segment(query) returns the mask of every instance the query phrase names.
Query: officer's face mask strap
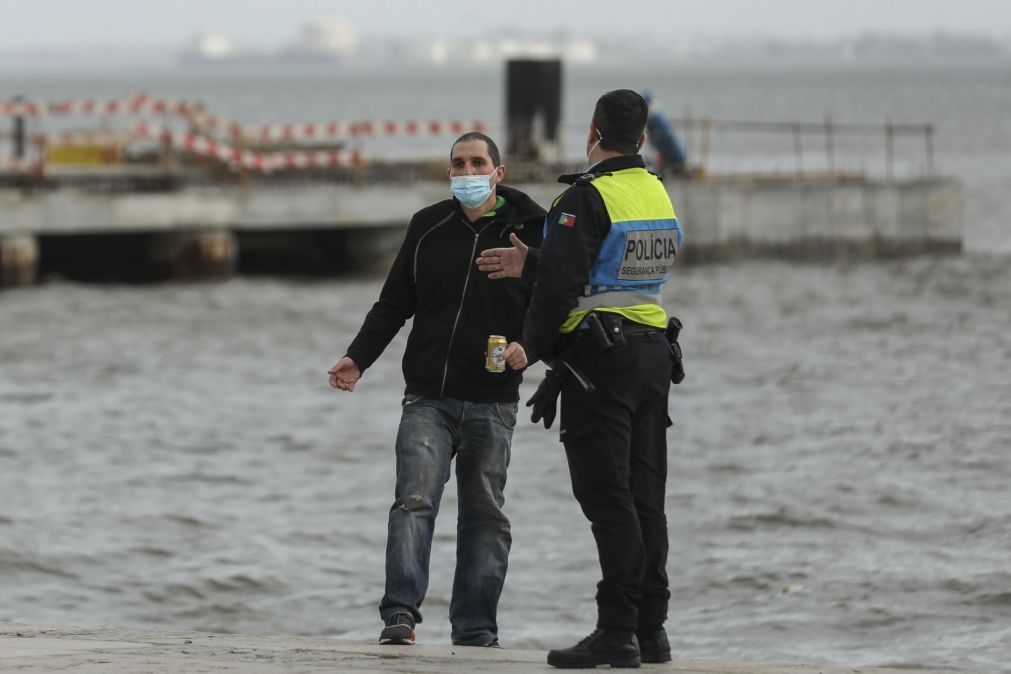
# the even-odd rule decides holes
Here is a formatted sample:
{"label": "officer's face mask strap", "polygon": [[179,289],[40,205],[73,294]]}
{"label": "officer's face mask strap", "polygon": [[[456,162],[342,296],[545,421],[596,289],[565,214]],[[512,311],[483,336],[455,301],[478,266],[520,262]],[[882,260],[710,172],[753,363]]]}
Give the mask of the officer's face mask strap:
{"label": "officer's face mask strap", "polygon": [[602,142],[602,136],[598,129],[597,134],[597,141],[592,145],[588,148],[586,153],[587,161],[589,161],[590,156],[595,148]]}

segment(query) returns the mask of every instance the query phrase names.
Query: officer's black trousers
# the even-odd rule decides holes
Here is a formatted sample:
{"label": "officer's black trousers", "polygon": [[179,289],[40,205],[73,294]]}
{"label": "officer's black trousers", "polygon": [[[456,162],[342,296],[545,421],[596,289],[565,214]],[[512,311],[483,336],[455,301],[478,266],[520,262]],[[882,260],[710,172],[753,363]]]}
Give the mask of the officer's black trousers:
{"label": "officer's black trousers", "polygon": [[594,394],[586,394],[570,376],[562,389],[561,436],[566,452],[574,494],[591,525],[602,573],[597,592],[598,628],[614,630],[647,630],[664,624],[670,593],[666,569],[668,537],[664,508],[667,465],[666,445],[667,407],[672,360],[664,335],[658,331],[628,335],[628,347],[625,351],[602,350],[584,336],[570,339],[577,342],[569,359],[588,375],[597,389]]}

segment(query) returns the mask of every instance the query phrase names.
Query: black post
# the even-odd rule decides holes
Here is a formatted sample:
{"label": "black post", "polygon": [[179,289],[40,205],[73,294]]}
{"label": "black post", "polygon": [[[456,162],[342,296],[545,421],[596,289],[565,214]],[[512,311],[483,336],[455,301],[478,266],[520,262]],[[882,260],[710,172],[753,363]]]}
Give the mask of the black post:
{"label": "black post", "polygon": [[[13,117],[12,140],[12,157],[17,160],[24,159],[26,151],[26,128],[25,119],[22,114],[18,113]],[[19,95],[12,98],[13,102],[17,103],[25,101],[24,97]]]}
{"label": "black post", "polygon": [[520,59],[507,61],[506,86],[506,128],[507,132],[506,153],[508,157],[521,160],[539,160],[556,161],[560,159],[559,128],[561,115],[562,65],[560,60],[544,60]]}

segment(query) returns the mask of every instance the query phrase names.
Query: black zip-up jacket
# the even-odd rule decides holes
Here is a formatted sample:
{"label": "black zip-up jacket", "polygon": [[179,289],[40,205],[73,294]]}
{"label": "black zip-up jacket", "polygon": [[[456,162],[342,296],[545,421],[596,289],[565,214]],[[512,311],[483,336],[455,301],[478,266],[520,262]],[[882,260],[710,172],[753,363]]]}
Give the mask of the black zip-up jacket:
{"label": "black zip-up jacket", "polygon": [[417,212],[412,218],[399,253],[390,270],[378,301],[374,304],[346,353],[363,372],[373,364],[407,320],[414,317],[403,360],[406,394],[437,398],[451,398],[482,403],[518,401],[521,373],[508,367],[504,373],[490,373],[484,368],[488,335],[503,335],[509,342],[521,340],[524,319],[532,288],[529,280],[511,278],[492,280],[475,266],[475,258],[484,249],[511,246],[509,235],[512,231],[529,246],[541,245],[545,211],[523,192],[498,184],[497,195],[505,200],[505,205],[470,224],[456,199],[447,199]]}

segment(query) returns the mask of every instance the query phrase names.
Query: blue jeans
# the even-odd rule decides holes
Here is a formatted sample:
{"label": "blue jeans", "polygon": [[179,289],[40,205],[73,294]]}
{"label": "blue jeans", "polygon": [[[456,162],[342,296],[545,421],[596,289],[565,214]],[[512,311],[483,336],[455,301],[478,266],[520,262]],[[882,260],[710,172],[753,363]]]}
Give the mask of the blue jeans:
{"label": "blue jeans", "polygon": [[408,396],[404,401],[396,443],[396,495],[389,514],[385,592],[379,607],[383,620],[398,612],[410,612],[419,624],[422,619],[420,608],[428,589],[430,556],[435,522],[452,460],[456,455],[458,509],[456,567],[450,605],[451,635],[454,643],[483,643],[497,637],[497,606],[505,578],[511,541],[510,524],[502,509],[512,434],[517,412],[517,403],[475,403],[451,399],[436,399]]}

